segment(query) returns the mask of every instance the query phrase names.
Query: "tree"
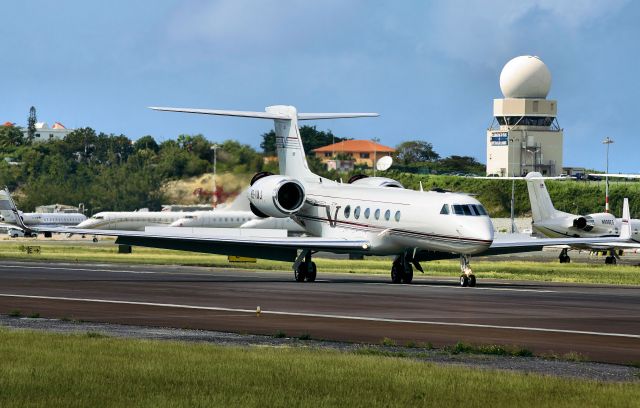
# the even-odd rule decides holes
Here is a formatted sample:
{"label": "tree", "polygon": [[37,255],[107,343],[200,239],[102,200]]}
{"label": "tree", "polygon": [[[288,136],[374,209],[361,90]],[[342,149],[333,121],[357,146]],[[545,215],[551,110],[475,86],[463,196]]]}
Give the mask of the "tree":
{"label": "tree", "polygon": [[406,166],[414,163],[427,162],[433,161],[439,159],[439,154],[434,151],[431,143],[423,141],[415,140],[413,141],[407,141],[402,143],[396,147],[396,151],[394,154],[394,159],[401,164]]}
{"label": "tree", "polygon": [[147,149],[152,151],[155,153],[159,152],[159,147],[153,136],[147,135],[138,139],[134,144],[134,150],[137,152],[141,150]]}
{"label": "tree", "polygon": [[[310,155],[313,149],[350,139],[337,137],[330,130],[324,131],[318,131],[315,126],[308,126],[306,125],[299,128],[305,154]],[[262,135],[263,140],[260,145],[265,155],[271,156],[276,154],[276,137],[275,132],[272,130]]]}
{"label": "tree", "polygon": [[27,143],[31,143],[34,140],[35,136],[36,128],[35,126],[37,122],[36,111],[35,107],[31,106],[29,113],[27,129],[28,130],[27,135]]}
{"label": "tree", "polygon": [[482,174],[485,170],[485,166],[474,158],[469,156],[462,156],[452,155],[452,156],[439,160],[439,170],[442,172],[457,172],[477,174]]}
{"label": "tree", "polygon": [[24,142],[24,137],[23,133],[21,129],[15,126],[11,125],[12,126],[7,125],[3,126],[0,126],[0,148],[6,150],[15,149],[16,146],[21,146]]}

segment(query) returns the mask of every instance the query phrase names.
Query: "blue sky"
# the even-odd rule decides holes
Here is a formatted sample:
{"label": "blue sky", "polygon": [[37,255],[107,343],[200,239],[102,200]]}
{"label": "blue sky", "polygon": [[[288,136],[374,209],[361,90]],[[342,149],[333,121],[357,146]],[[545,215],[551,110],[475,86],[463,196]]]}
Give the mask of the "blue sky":
{"label": "blue sky", "polygon": [[499,72],[510,58],[524,54],[539,55],[551,70],[553,81],[549,98],[558,99],[559,122],[565,131],[565,165],[604,169],[604,147],[600,142],[606,136],[612,137],[610,170],[616,172],[639,172],[640,139],[635,119],[640,115],[637,96],[640,92],[640,2],[617,0],[457,1],[368,1],[228,0],[212,1],[184,0],[129,1],[113,0],[108,2],[27,0],[3,4],[3,21],[0,25],[1,80],[0,120],[25,124],[30,105],[36,106],[40,121],[59,121],[69,127],[89,126],[107,133],[122,133],[134,139],[149,133],[161,141],[186,133],[203,133],[209,140],[237,139],[258,148],[261,134],[272,127],[268,121],[153,112],[146,106],[173,106],[228,109],[261,110],[270,104],[291,104],[303,111],[372,111],[381,113],[381,118],[315,122],[319,129],[331,129],[339,136],[357,138],[379,137],[382,143],[393,146],[406,139],[429,140],[441,155],[471,155],[485,163],[485,132],[492,119],[492,99],[500,97]]}

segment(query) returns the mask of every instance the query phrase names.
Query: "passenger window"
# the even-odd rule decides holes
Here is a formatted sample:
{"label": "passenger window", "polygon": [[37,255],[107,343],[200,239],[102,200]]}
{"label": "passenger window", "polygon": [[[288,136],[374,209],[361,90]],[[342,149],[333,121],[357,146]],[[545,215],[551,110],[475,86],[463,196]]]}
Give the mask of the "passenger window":
{"label": "passenger window", "polygon": [[388,221],[389,221],[391,213],[390,214],[390,210],[386,210],[385,213],[385,220]]}
{"label": "passenger window", "polygon": [[344,209],[344,216],[345,218],[349,218],[351,210],[351,208],[348,204]]}
{"label": "passenger window", "polygon": [[368,208],[366,208],[364,212],[364,215],[366,219],[369,219],[370,215],[370,209]]}
{"label": "passenger window", "polygon": [[374,215],[376,220],[379,220],[380,216],[380,209],[376,209]]}
{"label": "passenger window", "polygon": [[357,206],[354,211],[354,217],[355,219],[359,219],[360,215],[361,208],[359,207],[361,206]]}
{"label": "passenger window", "polygon": [[401,221],[400,220],[401,215],[400,211],[396,211],[395,216],[396,223],[397,222]]}
{"label": "passenger window", "polygon": [[440,214],[448,215],[449,213],[449,206],[448,204],[444,204],[440,212]]}

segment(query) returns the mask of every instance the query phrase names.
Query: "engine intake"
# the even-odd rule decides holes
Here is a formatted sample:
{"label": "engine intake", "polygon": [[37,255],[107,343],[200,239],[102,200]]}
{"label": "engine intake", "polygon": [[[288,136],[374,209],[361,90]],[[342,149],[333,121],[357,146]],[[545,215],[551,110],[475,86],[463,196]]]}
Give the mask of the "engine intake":
{"label": "engine intake", "polygon": [[287,217],[299,211],[304,204],[305,198],[305,193],[303,185],[297,180],[287,177],[279,175],[266,175],[255,180],[248,191],[248,197],[251,209],[254,214],[260,217],[271,217],[282,218]]}

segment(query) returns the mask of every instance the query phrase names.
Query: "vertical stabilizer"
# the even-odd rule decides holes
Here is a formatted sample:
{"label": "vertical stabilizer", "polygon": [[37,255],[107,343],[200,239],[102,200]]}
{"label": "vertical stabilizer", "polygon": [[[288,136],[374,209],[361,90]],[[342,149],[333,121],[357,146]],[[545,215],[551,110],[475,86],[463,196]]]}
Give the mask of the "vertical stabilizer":
{"label": "vertical stabilizer", "polygon": [[621,222],[620,237],[621,239],[625,239],[627,240],[631,239],[631,233],[630,212],[628,198],[624,197],[623,210]]}
{"label": "vertical stabilizer", "polygon": [[554,207],[541,174],[537,172],[530,172],[525,178],[527,185],[531,205],[532,215],[534,223],[556,217],[557,211]]}
{"label": "vertical stabilizer", "polygon": [[296,108],[292,106],[276,105],[265,108],[266,113],[287,117],[287,119],[274,119],[276,139],[276,146],[279,164],[280,174],[303,179],[306,178],[315,177],[308,167],[298,125],[298,114]]}

